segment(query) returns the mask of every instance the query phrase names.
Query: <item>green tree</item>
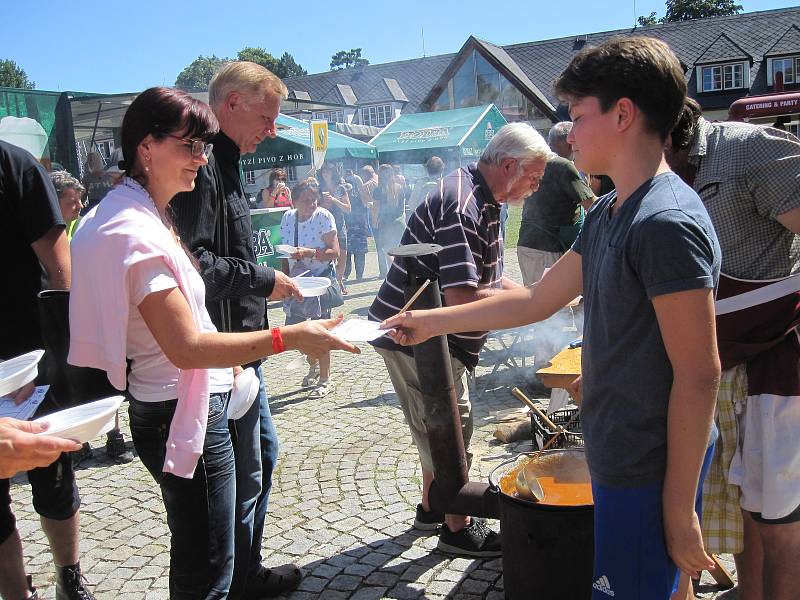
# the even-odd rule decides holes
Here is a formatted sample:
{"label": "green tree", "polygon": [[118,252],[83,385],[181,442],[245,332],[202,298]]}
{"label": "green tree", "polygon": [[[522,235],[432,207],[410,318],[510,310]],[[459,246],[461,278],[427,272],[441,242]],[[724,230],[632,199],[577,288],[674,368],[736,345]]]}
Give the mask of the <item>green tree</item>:
{"label": "green tree", "polygon": [[675,22],[707,17],[733,15],[737,14],[743,10],[742,5],[735,4],[733,0],[667,0],[666,4],[667,8],[664,22]]}
{"label": "green tree", "polygon": [[264,49],[259,47],[246,47],[239,51],[236,58],[240,60],[253,62],[261,65],[268,69],[280,78],[302,75],[307,75],[307,71],[300,65],[296,61],[292,55],[286,52],[278,59]]}
{"label": "green tree", "polygon": [[307,71],[299,64],[295,60],[293,56],[287,52],[285,52],[278,61],[279,65],[279,72],[277,73],[281,78],[308,75]]}
{"label": "green tree", "polygon": [[263,48],[259,47],[245,47],[238,52],[236,60],[253,62],[266,68],[280,77],[281,75],[277,73],[278,60]]}
{"label": "green tree", "polygon": [[666,15],[660,19],[656,19],[656,13],[652,12],[648,17],[640,16],[638,20],[638,24],[645,27],[661,23],[676,22],[708,17],[735,15],[743,10],[742,5],[735,4],[734,0],[666,0]]}
{"label": "green tree", "polygon": [[196,92],[207,91],[209,82],[216,70],[229,59],[224,58],[220,58],[215,55],[207,56],[199,55],[190,65],[183,69],[176,79],[175,86],[189,92]]}
{"label": "green tree", "polygon": [[336,53],[331,57],[330,70],[337,70],[368,65],[369,61],[361,56],[362,48],[356,48],[348,51],[343,50]]}
{"label": "green tree", "polygon": [[6,59],[0,59],[0,86],[11,87],[25,89],[35,89],[35,82],[29,80],[25,71],[12,60]]}
{"label": "green tree", "polygon": [[646,16],[638,16],[638,25],[644,27],[655,25],[659,22],[656,17],[656,12],[651,12],[649,16],[645,17]]}

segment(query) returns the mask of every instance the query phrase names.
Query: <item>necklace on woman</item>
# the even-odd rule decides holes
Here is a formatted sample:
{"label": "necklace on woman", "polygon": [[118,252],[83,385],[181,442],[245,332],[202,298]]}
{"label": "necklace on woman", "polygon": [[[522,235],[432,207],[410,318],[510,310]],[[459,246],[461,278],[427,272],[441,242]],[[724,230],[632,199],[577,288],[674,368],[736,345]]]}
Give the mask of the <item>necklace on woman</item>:
{"label": "necklace on woman", "polygon": [[181,238],[176,232],[173,226],[165,216],[161,214],[155,202],[150,194],[144,186],[134,179],[130,177],[125,177],[122,184],[129,188],[144,194],[147,198],[158,216],[162,224],[169,232],[178,245],[181,246]]}

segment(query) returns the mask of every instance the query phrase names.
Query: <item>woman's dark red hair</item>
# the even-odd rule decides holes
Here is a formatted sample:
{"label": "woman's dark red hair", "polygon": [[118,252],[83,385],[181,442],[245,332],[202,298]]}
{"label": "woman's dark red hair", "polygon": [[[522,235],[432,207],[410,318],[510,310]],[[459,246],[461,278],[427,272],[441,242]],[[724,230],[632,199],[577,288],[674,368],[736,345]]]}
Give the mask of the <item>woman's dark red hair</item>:
{"label": "woman's dark red hair", "polygon": [[208,141],[219,131],[219,125],[216,117],[207,104],[194,98],[184,91],[166,87],[152,87],[139,94],[129,107],[123,119],[121,134],[121,142],[123,158],[121,167],[129,176],[139,171],[137,163],[137,148],[144,138],[151,134],[157,141],[170,134],[187,138]]}

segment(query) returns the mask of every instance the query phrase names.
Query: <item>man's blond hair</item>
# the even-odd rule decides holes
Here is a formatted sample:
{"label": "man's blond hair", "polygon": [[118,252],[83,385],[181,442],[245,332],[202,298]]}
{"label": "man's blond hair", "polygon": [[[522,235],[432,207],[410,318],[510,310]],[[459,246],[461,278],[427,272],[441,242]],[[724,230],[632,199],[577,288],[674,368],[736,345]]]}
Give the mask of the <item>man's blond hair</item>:
{"label": "man's blond hair", "polygon": [[264,67],[256,63],[245,61],[235,61],[226,63],[218,70],[212,78],[209,85],[209,104],[213,107],[217,106],[224,101],[231,92],[235,91],[251,98],[265,95],[269,93],[278,95],[283,99],[288,98],[288,90],[280,78]]}

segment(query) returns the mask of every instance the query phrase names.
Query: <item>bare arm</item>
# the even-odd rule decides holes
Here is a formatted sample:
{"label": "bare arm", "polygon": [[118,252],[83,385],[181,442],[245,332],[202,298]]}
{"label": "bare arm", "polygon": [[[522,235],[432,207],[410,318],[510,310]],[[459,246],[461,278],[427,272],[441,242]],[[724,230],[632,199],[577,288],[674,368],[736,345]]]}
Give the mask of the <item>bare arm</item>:
{"label": "bare arm", "polygon": [[43,266],[47,275],[49,289],[69,290],[71,283],[71,269],[69,244],[64,227],[54,226],[43,236],[31,244],[31,246],[39,261]]}
{"label": "bare arm", "polygon": [[[189,305],[178,287],[148,294],[138,307],[147,326],[168,359],[179,369],[222,368],[250,363],[273,354],[271,330],[236,333],[202,333],[197,330]],[[356,347],[331,334],[329,330],[341,321],[340,317],[332,319],[311,321],[280,328],[286,350],[297,349],[310,356],[317,356],[329,350],[340,349],[356,353],[360,352]]]}
{"label": "bare arm", "polygon": [[264,208],[274,208],[274,202],[275,198],[270,192],[268,188],[264,188],[261,193],[261,196]]}
{"label": "bare arm", "polygon": [[663,491],[664,523],[667,547],[670,555],[681,570],[691,575],[710,567],[710,560],[704,551],[700,527],[694,507],[699,476],[713,418],[720,375],[720,365],[717,352],[712,289],[702,289],[681,292],[654,297],[653,302],[660,330],[673,371],[673,383],[669,399],[667,440],[668,448],[667,465]]}
{"label": "bare arm", "polygon": [[800,234],[800,208],[798,208],[777,216],[776,219],[787,229],[796,234]]}
{"label": "bare arm", "polygon": [[330,261],[335,260],[339,257],[340,249],[336,229],[323,235],[322,240],[325,245],[324,249],[298,247],[292,258],[298,259],[303,258],[314,258],[317,254],[317,250],[320,250],[316,260],[325,261]]}
{"label": "bare arm", "polygon": [[383,323],[384,328],[393,328],[397,330],[392,336],[401,345],[414,345],[436,335],[469,331],[487,331],[521,326],[546,319],[582,292],[582,263],[580,255],[569,250],[545,275],[541,281],[531,286],[503,291],[495,290],[492,296],[476,301],[434,310],[410,311],[389,319]]}

